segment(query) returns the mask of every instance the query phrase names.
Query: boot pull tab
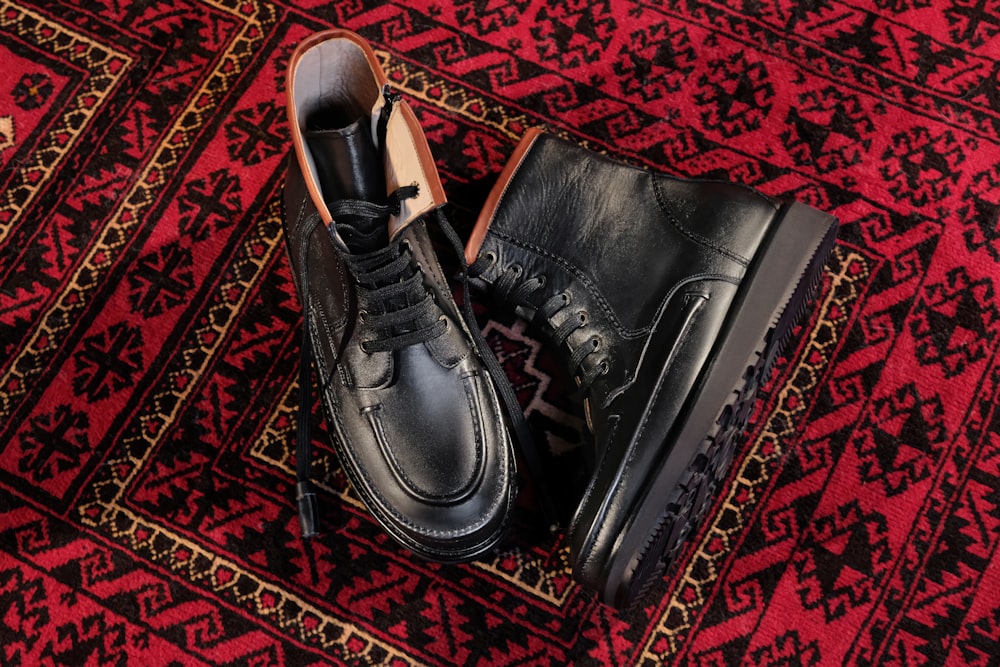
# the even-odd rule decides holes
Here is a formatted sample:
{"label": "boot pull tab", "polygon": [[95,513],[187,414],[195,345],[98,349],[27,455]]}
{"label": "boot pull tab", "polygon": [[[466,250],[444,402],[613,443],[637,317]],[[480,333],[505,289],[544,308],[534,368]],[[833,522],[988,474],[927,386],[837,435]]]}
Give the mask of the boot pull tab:
{"label": "boot pull tab", "polygon": [[387,83],[382,86],[381,94],[385,102],[380,111],[376,127],[376,138],[379,148],[384,155],[388,123],[393,110],[395,106],[402,98],[401,94]]}

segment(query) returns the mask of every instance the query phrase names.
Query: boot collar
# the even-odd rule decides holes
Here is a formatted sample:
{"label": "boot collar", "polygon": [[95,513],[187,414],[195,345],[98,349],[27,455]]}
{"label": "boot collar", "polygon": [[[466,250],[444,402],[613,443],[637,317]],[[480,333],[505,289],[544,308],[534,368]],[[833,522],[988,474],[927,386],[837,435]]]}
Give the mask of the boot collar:
{"label": "boot collar", "polygon": [[[315,165],[302,135],[305,118],[323,102],[342,97],[365,109],[370,109],[371,130],[377,141],[377,125],[386,101],[381,91],[389,83],[373,50],[363,38],[348,30],[334,29],[318,33],[302,42],[291,57],[286,75],[286,100],[293,147],[311,199],[325,224],[331,228],[331,235],[337,236],[332,227],[333,217],[320,192]],[[425,137],[412,110],[404,100],[399,100],[389,116],[385,134],[386,139],[384,148],[387,194],[407,186],[416,186],[418,194],[402,203],[399,213],[389,217],[389,235],[392,240],[413,221],[445,203],[446,199],[435,164]]]}

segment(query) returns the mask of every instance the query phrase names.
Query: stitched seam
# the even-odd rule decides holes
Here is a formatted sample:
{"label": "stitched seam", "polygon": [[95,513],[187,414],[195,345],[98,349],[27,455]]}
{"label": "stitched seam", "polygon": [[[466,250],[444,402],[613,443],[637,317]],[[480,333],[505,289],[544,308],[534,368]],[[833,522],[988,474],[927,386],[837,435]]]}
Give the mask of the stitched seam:
{"label": "stitched seam", "polygon": [[[708,280],[717,280],[738,286],[740,281],[732,277],[715,274],[693,275],[679,282],[667,293],[654,319],[657,323],[663,315],[663,310],[667,304],[681,288],[691,284]],[[640,355],[639,360],[635,367],[635,372],[627,374],[622,383],[617,387],[609,392],[602,405],[605,409],[616,398],[623,393],[634,383],[637,376],[638,367],[642,365],[649,347],[648,339]],[[678,335],[683,336],[683,331]],[[673,346],[677,345],[676,339]]]}
{"label": "stitched seam", "polygon": [[[494,235],[503,241],[526,250],[557,264],[569,272],[585,286],[598,303],[618,335],[624,339],[640,338],[652,332],[652,327],[648,326],[637,329],[626,328],[617,317],[608,301],[592,281],[574,265],[534,244],[524,242],[498,230],[491,230],[490,234]],[[738,285],[741,279],[723,274],[712,273],[689,276],[679,281],[666,292],[664,297],[656,308],[653,320],[657,321],[668,301],[681,286],[695,280],[719,280]]]}
{"label": "stitched seam", "polygon": [[[638,449],[637,444],[641,439],[648,424],[652,411],[646,410],[638,431],[632,437],[627,451],[628,453],[624,461],[619,468],[619,474],[615,477],[618,481],[633,465]],[[692,331],[692,322],[689,320],[675,341],[671,351],[671,357],[680,345]],[[649,404],[655,403],[665,384],[666,375],[660,375],[655,390],[650,399]],[[601,524],[607,513],[605,510],[599,518]],[[695,311],[700,310],[700,305]],[[605,496],[610,496],[610,491]],[[601,470],[604,466],[602,461]]]}
{"label": "stitched seam", "polygon": [[[628,450],[628,455],[622,468],[621,469],[622,473],[628,470],[635,458],[637,448],[636,444],[641,438],[649,421],[652,411],[646,410],[641,423],[639,429],[633,437]],[[665,365],[668,365],[675,355],[677,350],[690,334],[693,327],[692,317],[685,324],[684,328],[675,339]],[[661,392],[665,382],[666,376],[662,374],[658,381],[654,392],[649,401],[649,404],[655,404],[656,400]],[[700,304],[695,309],[692,315],[702,308]]]}
{"label": "stitched seam", "polygon": [[[474,531],[487,524],[495,508],[499,506],[504,495],[503,487],[499,487],[498,493],[485,514],[485,518],[463,530],[428,530],[411,522],[396,511],[377,489],[370,478],[361,466],[355,464],[352,457],[347,455],[346,447],[340,444],[341,437],[346,441],[342,420],[339,414],[339,410],[330,410],[330,416],[336,428],[336,437],[332,439],[336,453],[344,465],[344,470],[350,475],[356,475],[365,481],[364,490],[355,485],[363,499],[366,491],[378,500],[375,510],[380,511],[390,516],[399,524],[412,530],[417,534],[434,537],[448,537]],[[329,401],[331,405],[336,406],[332,388],[327,388],[327,393],[331,394]],[[366,502],[371,510],[371,505]]]}
{"label": "stitched seam", "polygon": [[[694,312],[677,338],[668,357],[668,361],[672,361],[677,349],[691,333],[693,329],[693,316],[703,306],[703,302],[695,308]],[[639,441],[644,433],[649,422],[652,411],[647,409],[634,439],[634,441]],[[665,383],[666,374],[663,374],[658,380],[656,389],[651,398],[648,404],[655,405],[657,399]],[[635,457],[630,453],[629,460]]]}
{"label": "stitched seam", "polygon": [[593,295],[619,335],[625,338],[641,337],[650,331],[650,327],[644,327],[640,329],[627,329],[617,317],[607,300],[592,281],[574,265],[536,245],[527,242],[523,242],[499,230],[491,229],[490,233],[510,244],[531,252],[552,262],[557,264],[569,272],[587,287],[588,291]]}
{"label": "stitched seam", "polygon": [[[475,399],[476,390],[474,378],[468,375],[462,378],[469,409],[472,420],[475,433],[474,437],[475,443],[475,458],[474,473],[468,486],[470,486],[475,483],[479,476],[480,470],[484,463],[485,436],[482,426],[482,416],[478,406],[479,404]],[[463,492],[468,489],[462,488]]]}
{"label": "stitched seam", "polygon": [[380,404],[365,410],[370,427],[386,458],[395,472],[407,487],[418,495],[437,500],[446,499],[449,495],[431,493],[413,481],[399,464],[385,434]]}
{"label": "stitched seam", "polygon": [[[609,457],[608,453],[611,447],[607,447],[602,454],[600,462],[592,477],[593,482],[587,488],[579,504],[579,508],[585,506],[594,495],[596,488],[596,480],[599,479],[607,465]],[[578,512],[574,517],[567,532],[571,534],[579,530],[580,526],[580,516]],[[613,439],[618,429],[620,418],[617,418],[611,431],[608,438],[609,445]],[[604,510],[600,512],[600,516],[594,517],[598,520],[590,524],[591,528],[596,525],[599,527],[608,511]],[[593,530],[588,530],[587,539],[587,547],[592,548],[597,537],[591,537],[595,531]],[[618,417],[618,415],[613,415],[613,417]]]}
{"label": "stitched seam", "polygon": [[727,258],[740,264],[745,267],[749,265],[749,260],[741,255],[732,252],[704,237],[684,227],[681,223],[672,204],[665,197],[661,190],[658,179],[654,177],[653,182],[654,194],[659,207],[671,224],[683,235],[693,242],[710,249]]}
{"label": "stitched seam", "polygon": [[[348,455],[346,445],[341,443],[347,441],[344,426],[340,416],[335,394],[332,386],[328,386],[323,393],[328,395],[323,407],[329,404],[328,415],[334,426],[336,437],[330,438],[344,470],[349,477],[356,475],[367,483],[363,486],[352,483],[363,499],[366,491],[379,501],[374,509],[366,500],[365,503],[370,509],[380,511],[392,517],[399,524],[420,535],[435,537],[449,537],[475,531],[488,523],[494,511],[501,503],[505,494],[503,486],[498,487],[498,491],[484,515],[483,519],[463,530],[428,530],[410,521],[397,512],[379,491],[361,465],[357,465],[352,457]],[[316,357],[316,361],[320,367],[320,372],[325,376],[327,372],[325,361],[320,357]],[[413,539],[406,536],[402,536],[406,539]]]}
{"label": "stitched seam", "polygon": [[461,496],[474,484],[482,463],[482,453],[483,437],[479,415],[470,386],[469,377],[462,378],[464,393],[469,411],[473,418],[475,453],[474,473],[469,481],[455,493],[432,493],[415,482],[399,464],[385,433],[381,404],[365,409],[368,420],[376,439],[390,464],[399,477],[410,490],[420,496],[436,500],[444,500],[456,496]]}
{"label": "stitched seam", "polygon": [[[320,219],[318,224],[313,225],[313,219],[319,217],[319,213],[313,213],[302,223],[297,225],[296,234],[299,238],[299,243],[303,246],[308,246],[312,235],[321,227],[326,233],[326,226]],[[345,304],[348,300],[348,289],[347,285],[349,281],[344,279],[343,265],[339,264],[337,271],[340,287],[340,293]],[[301,286],[304,301],[313,299],[311,285],[305,284]],[[339,321],[331,326],[335,329],[343,325],[346,321],[347,314],[345,313],[338,317]],[[309,251],[305,248],[302,262],[308,262]],[[310,232],[307,236],[303,231],[312,224]],[[297,273],[303,273],[305,267],[299,265]],[[327,233],[327,242],[333,243]],[[303,208],[307,201],[303,198]]]}
{"label": "stitched seam", "polygon": [[[304,284],[301,289],[303,305],[307,322],[313,322],[311,339],[317,360],[322,358],[321,350],[315,350],[316,341],[336,340],[336,329],[346,322],[346,312],[339,318],[340,324],[331,323],[324,308],[320,306],[321,300],[316,297],[310,285]],[[308,262],[309,253],[308,248],[309,240],[314,232],[321,227],[325,228],[321,220],[315,225],[312,219],[320,217],[317,211],[308,217],[305,223],[297,226],[296,232],[303,247],[301,262]],[[353,384],[349,379],[344,366],[337,355],[334,361],[334,365],[344,385],[349,386]],[[347,285],[348,281],[344,280],[343,265],[339,263],[337,271],[340,278],[341,294],[344,301],[348,301]],[[308,200],[303,197],[300,215]],[[319,326],[326,335],[319,337]],[[327,377],[325,369],[322,376],[327,383]],[[303,231],[311,226],[308,236]],[[340,350],[339,342],[333,349]],[[304,271],[304,267],[299,267],[300,271]]]}
{"label": "stitched seam", "polygon": [[[296,220],[301,220],[305,209],[306,204],[309,199],[307,195],[303,195],[302,199],[301,199],[299,211]],[[318,215],[318,211],[317,213],[314,215]]]}

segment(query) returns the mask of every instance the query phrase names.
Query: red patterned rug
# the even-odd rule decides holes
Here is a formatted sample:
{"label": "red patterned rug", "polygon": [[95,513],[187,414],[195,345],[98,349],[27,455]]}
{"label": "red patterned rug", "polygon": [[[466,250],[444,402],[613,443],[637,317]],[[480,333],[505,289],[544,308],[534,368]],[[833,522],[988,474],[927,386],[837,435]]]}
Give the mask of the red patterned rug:
{"label": "red patterned rug", "polygon": [[[1000,5],[994,0],[635,1],[435,0],[425,3],[299,0],[0,0],[0,665],[358,664],[997,665],[1000,658]],[[280,232],[283,162],[289,146],[281,81],[290,51],[307,35],[333,25],[355,30],[372,42],[390,77],[416,110],[438,162],[459,233],[465,233],[524,129],[540,124],[602,152],[670,173],[735,180],[836,213],[844,224],[813,313],[764,394],[721,495],[675,569],[637,611],[617,615],[571,582],[564,538],[541,531],[527,481],[512,537],[494,558],[460,567],[418,561],[385,538],[345,483],[316,414],[316,469],[323,488],[323,538],[302,544],[293,501],[295,412],[301,316]],[[518,321],[481,313],[483,327],[514,383],[556,479],[580,468],[584,427],[562,371]]]}

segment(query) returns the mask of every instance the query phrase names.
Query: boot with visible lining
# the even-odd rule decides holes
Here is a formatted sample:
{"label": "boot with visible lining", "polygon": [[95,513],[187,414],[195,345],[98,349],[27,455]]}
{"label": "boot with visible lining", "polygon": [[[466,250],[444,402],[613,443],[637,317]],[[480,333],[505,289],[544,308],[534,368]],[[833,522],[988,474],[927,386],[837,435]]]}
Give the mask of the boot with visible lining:
{"label": "boot with visible lining", "polygon": [[523,139],[493,189],[466,246],[471,282],[531,321],[558,347],[576,380],[593,440],[595,469],[568,529],[574,577],[618,609],[634,605],[664,570],[707,511],[731,461],[736,441],[748,421],[757,388],[764,382],[799,316],[806,310],[839,227],[835,218],[802,204],[778,205],[748,188],[722,182],[681,180],[632,167],[533,129]]}
{"label": "boot with visible lining", "polygon": [[319,520],[310,471],[309,401],[310,367],[314,361],[319,374],[327,428],[343,469],[356,492],[385,530],[403,546],[428,559],[450,562],[472,559],[493,548],[504,534],[516,494],[512,442],[498,394],[513,395],[474,325],[457,307],[428,237],[427,224],[440,224],[453,236],[440,209],[445,199],[428,145],[412,111],[390,88],[370,46],[355,33],[333,29],[307,38],[292,55],[287,78],[288,110],[294,149],[289,161],[285,193],[285,227],[287,246],[298,293],[305,313],[297,458],[299,511],[304,536],[316,534]]}

